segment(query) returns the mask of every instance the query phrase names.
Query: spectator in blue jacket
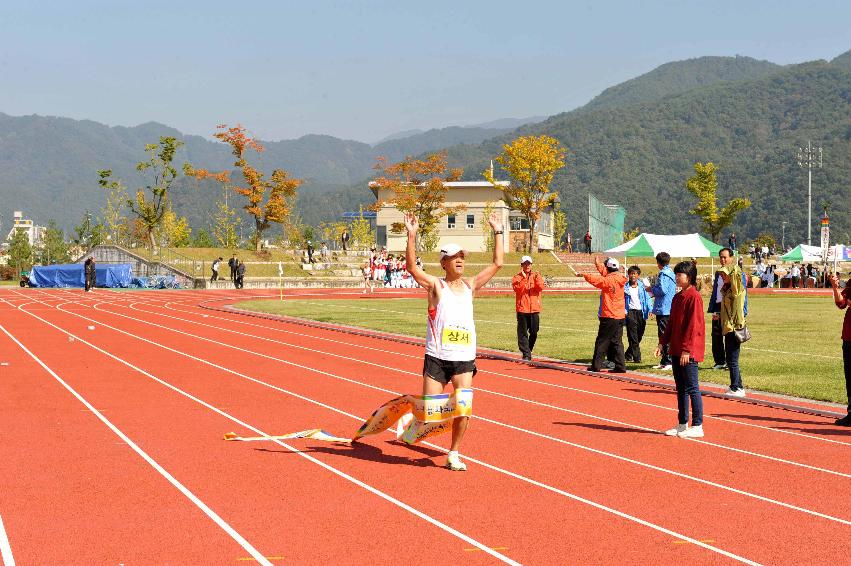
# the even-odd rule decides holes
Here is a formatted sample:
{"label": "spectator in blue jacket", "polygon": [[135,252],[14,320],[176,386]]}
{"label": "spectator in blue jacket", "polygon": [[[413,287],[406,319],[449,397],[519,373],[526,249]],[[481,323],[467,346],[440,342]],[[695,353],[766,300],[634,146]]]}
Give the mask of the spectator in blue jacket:
{"label": "spectator in blue jacket", "polygon": [[[676,277],[669,265],[671,257],[667,252],[660,252],[655,257],[659,271],[656,283],[648,289],[652,293],[654,300],[652,312],[656,319],[658,336],[660,341],[666,329],[670,315],[672,302],[677,290]],[[661,361],[654,369],[671,370],[672,363],[667,344],[661,348]]]}
{"label": "spectator in blue jacket", "polygon": [[626,323],[628,346],[625,356],[625,361],[630,362],[641,363],[640,343],[645,332],[646,322],[652,307],[650,298],[643,283],[639,279],[642,270],[635,264],[628,269],[628,281],[624,288]]}

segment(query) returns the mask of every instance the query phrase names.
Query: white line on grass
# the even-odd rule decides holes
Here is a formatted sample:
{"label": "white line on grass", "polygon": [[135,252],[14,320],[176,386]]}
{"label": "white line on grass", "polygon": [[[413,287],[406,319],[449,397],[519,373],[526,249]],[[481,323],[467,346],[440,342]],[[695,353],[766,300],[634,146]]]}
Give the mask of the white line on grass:
{"label": "white line on grass", "polygon": [[[505,563],[519,566],[519,563],[461,532],[376,488],[277,439],[270,438],[270,440],[283,447],[368,491],[474,546]],[[129,362],[48,321],[22,308],[20,310],[82,343],[203,406],[260,436],[270,437],[271,435],[249,424],[171,384],[151,374]],[[87,402],[74,391],[0,325],[0,329],[4,331],[49,372],[53,375],[112,429],[111,424]],[[271,563],[252,547],[242,545],[258,562],[271,566]],[[128,438],[127,441],[134,449],[138,448]],[[359,417],[347,414],[346,415],[359,420]],[[116,433],[125,438],[118,430],[114,429]],[[63,310],[62,312],[73,314],[72,312]],[[140,455],[145,454],[138,449]]]}
{"label": "white line on grass", "polygon": [[[851,521],[818,512],[742,490],[672,470],[656,466],[622,456],[567,441],[476,415],[474,418],[493,424],[551,440],[580,449],[685,479],[693,481],[796,511],[851,526]],[[262,385],[338,412],[352,416],[345,412],[307,397],[293,393],[264,381],[244,375],[206,360],[125,331],[103,322],[88,318],[73,312],[64,310],[60,305],[57,310],[88,320],[99,322],[102,326],[208,365],[215,367]],[[157,326],[169,331],[271,359],[297,368],[398,396],[401,393],[348,378],[292,362],[257,353],[224,343],[165,326]],[[113,315],[145,323],[143,320],[109,311],[98,309]],[[24,312],[33,315],[21,307],[18,307]]]}
{"label": "white line on grass", "polygon": [[[522,481],[586,504],[607,512],[717,553],[749,565],[759,566],[759,563],[650,522],[521,475],[467,456],[467,460]],[[148,377],[254,432],[261,436],[271,436],[266,433],[240,420],[145,371],[46,320],[20,307],[21,311],[70,336]],[[327,469],[394,503],[400,504],[410,511],[438,526],[450,528],[429,517],[384,493],[277,439],[270,438],[270,440]],[[295,396],[362,422],[363,418],[279,388],[194,356],[160,345],[166,349],[249,380]],[[491,555],[511,564],[517,563],[488,547],[460,533],[452,533]],[[423,444],[444,452],[447,449],[425,442]],[[101,325],[128,335],[132,335],[101,322]],[[58,310],[83,318],[88,318],[59,308]],[[155,343],[142,338],[146,342]]]}
{"label": "white line on grass", "polygon": [[2,518],[0,515],[0,558],[2,558],[4,566],[15,566],[15,562],[5,528],[3,524]]}
{"label": "white line on grass", "polygon": [[[152,467],[201,510],[257,561],[268,566],[273,565],[241,535],[223,519],[142,449],[75,390],[37,356],[25,346],[1,324],[0,329],[37,363],[77,399],[104,424]],[[75,336],[77,340],[87,343],[80,338]]]}

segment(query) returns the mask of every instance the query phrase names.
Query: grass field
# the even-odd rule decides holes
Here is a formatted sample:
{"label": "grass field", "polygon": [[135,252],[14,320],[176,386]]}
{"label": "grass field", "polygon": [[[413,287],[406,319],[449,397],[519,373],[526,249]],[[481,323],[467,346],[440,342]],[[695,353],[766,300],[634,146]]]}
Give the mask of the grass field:
{"label": "grass field", "polygon": [[[752,295],[750,299],[749,325],[754,338],[743,346],[740,361],[745,388],[785,394],[846,404],[840,336],[843,313],[834,307],[831,297],[774,296]],[[385,299],[371,297],[365,300],[294,300],[290,301],[256,300],[239,303],[240,308],[362,327],[422,337],[425,329],[425,299]],[[597,328],[598,297],[594,294],[545,296],[536,354],[574,361],[590,361]],[[513,297],[479,297],[475,302],[478,338],[480,346],[517,351]],[[652,357],[657,342],[655,321],[650,319],[642,344],[642,364],[627,364],[631,370],[656,373],[651,366],[658,362]],[[701,381],[729,384],[727,371],[712,370],[709,326],[710,320],[707,315],[707,358],[701,366]]]}

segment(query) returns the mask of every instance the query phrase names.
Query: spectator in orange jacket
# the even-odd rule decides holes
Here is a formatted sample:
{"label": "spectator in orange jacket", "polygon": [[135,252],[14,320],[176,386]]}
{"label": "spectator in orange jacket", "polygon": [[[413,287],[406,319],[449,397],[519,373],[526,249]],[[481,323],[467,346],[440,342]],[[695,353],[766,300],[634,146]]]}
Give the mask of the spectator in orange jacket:
{"label": "spectator in orange jacket", "polygon": [[628,278],[620,270],[618,261],[614,258],[607,258],[604,263],[599,257],[595,257],[595,266],[600,274],[588,273],[582,274],[586,281],[600,290],[599,327],[595,343],[595,348],[590,370],[595,371],[600,371],[610,346],[613,347],[615,356],[613,373],[626,373],[623,340],[623,330],[625,318],[625,303],[624,288]]}
{"label": "spectator in orange jacket", "polygon": [[539,328],[539,315],[541,308],[541,294],[544,287],[544,281],[540,274],[532,270],[532,258],[524,255],[521,259],[521,271],[512,278],[512,286],[516,296],[517,335],[518,345],[524,360],[531,360]]}

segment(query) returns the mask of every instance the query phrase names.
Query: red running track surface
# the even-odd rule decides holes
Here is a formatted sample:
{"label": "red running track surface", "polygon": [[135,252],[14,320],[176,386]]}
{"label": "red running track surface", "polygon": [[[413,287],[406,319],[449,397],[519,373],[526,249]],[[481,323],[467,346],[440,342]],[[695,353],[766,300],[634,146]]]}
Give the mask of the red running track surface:
{"label": "red running track surface", "polygon": [[[414,447],[399,444],[390,433],[350,446],[301,439],[283,442],[229,443],[221,434],[272,435],[319,427],[341,436],[351,435],[375,407],[398,393],[418,393],[423,347],[203,308],[261,294],[249,291],[129,292],[7,289],[0,291],[0,364],[0,407],[0,429],[3,441],[0,548],[21,564],[362,563],[484,563],[567,564],[642,562],[799,564],[844,562],[851,550],[851,434],[823,417],[715,398],[705,398],[707,436],[701,442],[660,435],[676,421],[674,394],[664,389],[489,359],[479,360],[475,414],[461,450],[469,470],[460,474],[443,469],[447,437]],[[321,296],[358,297],[359,292],[322,290]]]}

